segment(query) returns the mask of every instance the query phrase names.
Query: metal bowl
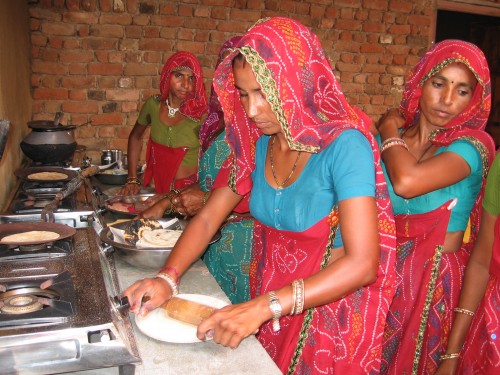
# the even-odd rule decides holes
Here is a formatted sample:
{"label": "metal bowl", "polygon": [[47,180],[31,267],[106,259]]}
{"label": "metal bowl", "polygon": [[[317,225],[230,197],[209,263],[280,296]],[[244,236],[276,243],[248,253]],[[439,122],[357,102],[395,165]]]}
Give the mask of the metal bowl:
{"label": "metal bowl", "polygon": [[98,173],[94,176],[103,184],[108,185],[124,185],[128,177],[128,171],[123,169],[112,169],[101,172],[103,173]]}
{"label": "metal bowl", "polygon": [[[105,227],[100,233],[100,239],[107,244],[112,246],[118,255],[122,257],[129,264],[138,268],[153,269],[161,270],[172,250],[172,247],[164,248],[157,248],[153,247],[149,248],[138,248],[133,245],[116,242],[112,233],[109,227]],[[187,224],[187,221],[175,218],[168,218],[166,219],[158,219],[159,222],[163,224],[166,229],[184,230]],[[125,229],[130,222],[126,221],[110,226],[120,229]],[[217,242],[221,237],[221,233],[219,230],[209,243]],[[164,224],[171,222],[168,226]]]}

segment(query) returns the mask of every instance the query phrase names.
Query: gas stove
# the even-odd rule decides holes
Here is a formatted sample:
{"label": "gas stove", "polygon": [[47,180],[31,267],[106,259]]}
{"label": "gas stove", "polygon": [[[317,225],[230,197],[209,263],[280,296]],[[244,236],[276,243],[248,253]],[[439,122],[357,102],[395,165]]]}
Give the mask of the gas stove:
{"label": "gas stove", "polygon": [[[109,367],[119,367],[121,372],[134,373],[134,363],[141,362],[125,302],[118,297],[121,293],[113,258],[95,232],[99,225],[94,207],[79,203],[78,194],[86,194],[90,187],[82,186],[70,200],[74,205],[68,210],[56,210],[54,214],[55,222],[76,227],[76,233],[70,237],[40,245],[17,246],[0,244],[0,374],[51,374]],[[0,215],[0,224],[19,223],[28,223],[42,220],[38,212],[22,213],[6,212]]]}

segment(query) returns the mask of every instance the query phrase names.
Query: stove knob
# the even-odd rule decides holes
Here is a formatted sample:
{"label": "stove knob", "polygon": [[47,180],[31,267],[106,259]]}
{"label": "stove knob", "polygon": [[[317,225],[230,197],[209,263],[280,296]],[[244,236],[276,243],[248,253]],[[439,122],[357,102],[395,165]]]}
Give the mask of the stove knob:
{"label": "stove knob", "polygon": [[128,297],[125,296],[120,298],[121,297],[115,296],[113,299],[116,309],[121,312],[122,311],[129,308],[130,306],[129,302]]}

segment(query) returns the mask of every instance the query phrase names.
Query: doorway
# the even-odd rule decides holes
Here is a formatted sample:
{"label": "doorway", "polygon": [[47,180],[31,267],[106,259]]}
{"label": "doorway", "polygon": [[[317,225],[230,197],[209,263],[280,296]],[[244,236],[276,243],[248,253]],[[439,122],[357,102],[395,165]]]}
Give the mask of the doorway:
{"label": "doorway", "polygon": [[500,17],[444,10],[438,10],[437,14],[435,38],[436,42],[446,39],[458,39],[470,42],[476,44],[484,53],[488,62],[490,71],[492,92],[492,105],[488,123],[486,129],[493,137],[498,148],[500,144]]}

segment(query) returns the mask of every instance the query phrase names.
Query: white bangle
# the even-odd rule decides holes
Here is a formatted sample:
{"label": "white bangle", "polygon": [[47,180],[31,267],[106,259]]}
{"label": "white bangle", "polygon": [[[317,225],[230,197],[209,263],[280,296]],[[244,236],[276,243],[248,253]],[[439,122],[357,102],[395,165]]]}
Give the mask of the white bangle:
{"label": "white bangle", "polygon": [[170,287],[172,292],[172,296],[174,296],[178,294],[178,285],[170,275],[165,273],[159,273],[155,276],[158,278],[160,278],[166,281]]}

